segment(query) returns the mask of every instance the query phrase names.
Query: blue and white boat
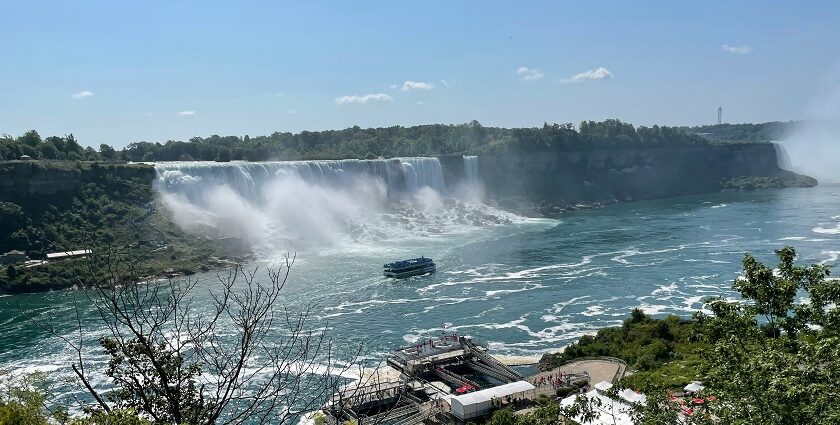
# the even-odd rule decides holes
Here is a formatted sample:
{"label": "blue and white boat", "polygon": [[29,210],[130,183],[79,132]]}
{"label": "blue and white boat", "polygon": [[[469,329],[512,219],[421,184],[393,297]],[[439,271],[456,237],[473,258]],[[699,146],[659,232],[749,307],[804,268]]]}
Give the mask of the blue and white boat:
{"label": "blue and white boat", "polygon": [[383,273],[385,277],[400,278],[433,273],[436,271],[436,266],[431,258],[420,257],[418,258],[408,259],[385,264]]}

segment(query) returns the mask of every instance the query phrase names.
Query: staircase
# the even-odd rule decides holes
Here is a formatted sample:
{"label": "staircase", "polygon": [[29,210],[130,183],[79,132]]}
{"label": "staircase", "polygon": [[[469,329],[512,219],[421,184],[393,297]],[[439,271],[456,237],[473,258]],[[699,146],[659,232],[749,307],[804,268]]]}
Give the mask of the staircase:
{"label": "staircase", "polygon": [[[522,380],[525,378],[519,373],[478,349],[471,343],[466,344],[471,354],[480,360],[506,379],[501,379],[502,381],[509,382],[513,382]],[[491,375],[498,379],[498,377]]]}
{"label": "staircase", "polygon": [[459,387],[460,386],[470,385],[477,389],[480,388],[476,383],[464,377],[447,370],[441,367],[436,367],[434,370],[434,374],[444,380],[444,381],[456,383]]}

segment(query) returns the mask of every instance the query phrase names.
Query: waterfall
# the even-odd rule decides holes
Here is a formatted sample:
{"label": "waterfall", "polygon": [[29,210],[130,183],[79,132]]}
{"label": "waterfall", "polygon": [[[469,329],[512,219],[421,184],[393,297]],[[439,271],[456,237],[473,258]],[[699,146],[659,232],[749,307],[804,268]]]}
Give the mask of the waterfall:
{"label": "waterfall", "polygon": [[777,142],[773,142],[774,147],[777,159],[777,164],[779,168],[787,170],[791,170],[792,166],[790,158],[786,150],[782,144]]}
{"label": "waterfall", "polygon": [[479,182],[478,169],[478,156],[463,156],[464,164],[464,179],[467,184],[475,184]]}
{"label": "waterfall", "polygon": [[251,201],[258,201],[263,194],[264,187],[286,178],[295,178],[309,184],[339,189],[347,189],[357,184],[360,179],[369,179],[381,182],[385,186],[388,196],[393,198],[411,194],[427,186],[441,193],[445,192],[442,168],[437,158],[399,158],[388,160],[285,161],[281,162],[166,162],[156,164],[158,190],[165,193],[177,193],[194,201],[203,196],[206,188],[225,185],[242,197]]}
{"label": "waterfall", "polygon": [[441,164],[437,158],[415,157],[417,158],[400,158],[401,171],[405,178],[406,184],[406,190],[413,192],[427,186],[440,192],[445,192],[442,168]]}
{"label": "waterfall", "polygon": [[[444,184],[443,170],[439,159],[415,157],[384,160],[360,160],[261,162],[164,162],[156,164],[157,177],[155,187],[163,204],[182,228],[210,237],[239,237],[264,252],[276,252],[280,249],[303,249],[343,244],[376,243],[387,238],[427,237],[470,227],[504,223],[510,220],[509,214],[484,207],[473,189],[466,195],[448,193]],[[477,161],[475,157],[464,158],[468,180],[477,180]]]}

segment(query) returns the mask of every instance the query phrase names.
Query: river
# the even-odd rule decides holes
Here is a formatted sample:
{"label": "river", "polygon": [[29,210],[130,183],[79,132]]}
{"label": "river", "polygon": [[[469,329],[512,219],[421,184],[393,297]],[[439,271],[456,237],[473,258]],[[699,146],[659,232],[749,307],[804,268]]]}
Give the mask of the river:
{"label": "river", "polygon": [[[353,242],[301,248],[282,298],[284,304],[297,308],[308,305],[313,310],[312,327],[327,327],[329,336],[341,344],[364,342],[366,359],[381,359],[391,349],[440,332],[442,327],[475,337],[500,355],[531,356],[560,348],[587,333],[620,323],[634,306],[656,316],[671,314],[687,316],[701,309],[704,297],[733,295],[730,286],[739,273],[744,252],[751,252],[764,261],[774,262],[773,250],[788,244],[797,248],[801,262],[835,264],[840,256],[840,185],[821,185],[815,188],[746,192],[730,192],[612,205],[604,208],[567,213],[556,219],[529,219],[483,207],[457,206],[460,216],[434,221],[429,213],[417,219],[417,209],[390,211],[390,218],[377,217],[378,222],[396,220],[406,213],[413,221],[438,223],[379,228],[378,232],[404,232],[373,238],[359,237]],[[73,323],[72,291],[0,297],[0,368],[19,371],[46,371],[55,376],[69,376],[68,363],[72,352],[60,341],[27,322],[19,308],[48,317],[69,333]],[[436,259],[437,274],[393,281],[380,276],[383,262],[422,254]],[[279,264],[284,252],[269,245],[259,250],[259,259],[245,267],[267,269]],[[86,335],[90,340],[103,333],[87,310]],[[200,290],[218,285],[215,272],[198,275]],[[479,217],[464,226],[462,217]]]}

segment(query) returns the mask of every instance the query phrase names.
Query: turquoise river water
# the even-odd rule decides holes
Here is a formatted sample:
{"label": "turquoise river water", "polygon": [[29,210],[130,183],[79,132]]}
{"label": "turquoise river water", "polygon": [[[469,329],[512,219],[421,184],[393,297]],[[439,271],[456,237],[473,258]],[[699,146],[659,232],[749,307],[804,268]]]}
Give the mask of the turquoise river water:
{"label": "turquoise river water", "polygon": [[[340,343],[364,342],[367,359],[381,359],[391,349],[440,332],[442,327],[475,337],[499,355],[532,356],[563,347],[582,335],[619,323],[636,306],[653,315],[677,314],[685,317],[702,308],[703,297],[732,295],[729,287],[738,274],[743,253],[752,252],[765,261],[774,261],[772,250],[789,244],[797,248],[801,261],[835,264],[840,256],[840,185],[822,185],[816,188],[715,194],[630,203],[565,214],[556,220],[514,218],[510,223],[470,226],[421,235],[404,234],[368,242],[300,250],[282,300],[289,307],[311,306],[314,327],[326,326],[331,337]],[[72,353],[60,342],[26,321],[19,308],[39,313],[51,312],[57,325],[73,329],[71,291],[0,297],[0,368],[16,371],[46,371],[69,376],[68,362]],[[421,254],[434,258],[439,268],[435,275],[392,281],[381,276],[382,262]],[[250,268],[276,265],[282,253],[264,250]],[[215,272],[199,275],[201,288],[217,285]],[[93,339],[103,331],[91,321],[86,334]]]}

